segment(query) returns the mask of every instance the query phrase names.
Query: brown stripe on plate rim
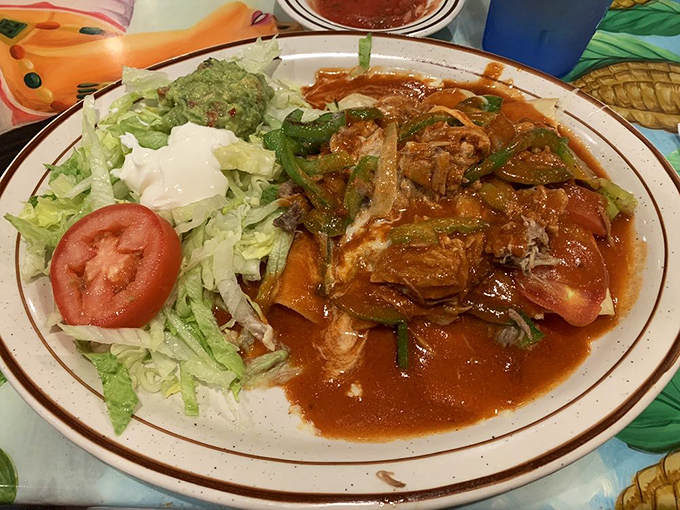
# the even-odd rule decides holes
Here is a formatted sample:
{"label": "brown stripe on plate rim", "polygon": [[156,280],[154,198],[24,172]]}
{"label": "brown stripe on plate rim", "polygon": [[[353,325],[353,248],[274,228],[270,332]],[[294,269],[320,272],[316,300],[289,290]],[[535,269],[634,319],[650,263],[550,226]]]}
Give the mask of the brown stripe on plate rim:
{"label": "brown stripe on plate rim", "polygon": [[[505,481],[527,473],[560,458],[586,443],[596,438],[613,423],[622,418],[662,375],[672,367],[680,353],[679,345],[680,337],[677,337],[663,361],[644,383],[620,406],[597,424],[570,441],[523,464],[504,471],[473,480],[431,489],[410,492],[352,496],[344,494],[294,494],[264,489],[255,489],[222,482],[183,471],[144,457],[108,441],[105,448],[113,452],[120,451],[129,453],[118,455],[135,464],[134,459],[138,460],[137,464],[168,476],[176,474],[187,482],[244,496],[281,501],[299,501],[311,503],[338,502],[378,502],[419,501],[446,496]],[[101,446],[102,436],[88,428],[57,406],[49,398],[41,399],[43,393],[36,387],[32,393],[24,386],[27,391],[56,415],[65,414],[59,419],[67,424],[75,424],[72,430],[82,427],[92,444]],[[544,77],[569,89],[574,89],[553,77],[505,59],[487,55],[481,51],[441,42],[428,40],[420,42],[448,48],[456,48],[460,50],[507,63]],[[657,157],[678,188],[678,176],[656,148],[634,128],[616,115],[612,115],[623,125],[637,136]],[[230,43],[174,58],[150,67],[156,69],[180,61],[223,49],[247,44],[253,40]],[[39,133],[11,165],[6,174],[12,174],[16,171],[17,163],[24,152],[54,129],[54,124],[72,113],[74,106]],[[8,365],[16,368],[12,372],[16,377],[25,376],[23,370],[16,364],[0,338],[0,354]],[[325,34],[316,32],[302,36],[353,35],[349,32]],[[579,95],[601,108],[602,104],[579,91]],[[380,34],[375,37],[404,39],[408,38],[392,34]],[[283,34],[279,38],[302,37],[296,34]],[[97,95],[117,86],[118,82],[103,89]],[[23,381],[29,385],[34,385],[30,379],[23,377]],[[0,185],[0,195],[6,185],[3,181]],[[611,116],[611,110],[604,108]],[[88,430],[93,434],[88,437]],[[438,65],[442,63],[429,62]]]}

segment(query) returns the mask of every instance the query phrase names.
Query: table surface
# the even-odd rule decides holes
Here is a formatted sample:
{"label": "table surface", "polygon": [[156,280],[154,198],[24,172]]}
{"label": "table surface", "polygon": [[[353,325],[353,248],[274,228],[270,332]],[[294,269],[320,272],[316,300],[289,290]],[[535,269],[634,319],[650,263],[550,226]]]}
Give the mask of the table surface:
{"label": "table surface", "polygon": [[[604,98],[630,119],[645,123],[636,125],[673,164],[680,172],[680,142],[676,131],[680,116],[680,0],[615,0],[616,10],[611,10],[575,70],[566,79],[579,78],[586,91],[593,70],[607,65],[613,87],[620,86],[619,93]],[[0,376],[0,452],[12,461],[19,482],[13,487],[0,459],[0,503],[71,506],[209,508],[215,507],[152,486],[108,466],[70,442],[37,415]],[[680,445],[680,408],[672,409],[663,423],[655,418],[662,404],[657,401],[618,438],[614,438],[576,462],[547,477],[489,500],[469,505],[464,509],[534,509],[613,508],[618,497],[631,483],[641,486],[645,494],[644,474],[652,472],[665,455],[675,460],[674,449]],[[225,4],[224,0],[198,0],[184,3],[179,0],[164,0],[165,14],[160,15],[160,3],[153,0],[131,0],[53,1],[56,6],[98,10],[115,18],[127,34],[186,28]],[[432,37],[480,48],[488,0],[467,0],[460,14],[450,25]],[[18,152],[48,121],[43,120],[0,135],[0,168],[4,169]],[[287,18],[273,0],[255,0],[247,2],[252,9],[275,14],[281,31],[289,27]],[[621,95],[648,94],[650,86],[654,87],[656,104],[640,107]],[[23,116],[15,113],[11,118],[12,125],[45,117],[45,113]],[[679,374],[664,391],[678,400]],[[638,63],[637,74],[625,73],[632,62]],[[0,118],[0,129],[6,129],[9,117]],[[654,490],[647,490],[647,497],[654,498]],[[11,5],[33,3],[14,0]],[[647,448],[661,453],[644,453]],[[671,483],[675,480],[663,479],[660,483]],[[0,4],[0,19],[4,8]]]}

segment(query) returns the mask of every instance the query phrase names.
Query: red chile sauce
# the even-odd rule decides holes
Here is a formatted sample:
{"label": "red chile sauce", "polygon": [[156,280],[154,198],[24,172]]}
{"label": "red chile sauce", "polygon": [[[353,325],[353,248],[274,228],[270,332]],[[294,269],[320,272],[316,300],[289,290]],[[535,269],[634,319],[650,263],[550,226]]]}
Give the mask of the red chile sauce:
{"label": "red chile sauce", "polygon": [[313,0],[310,4],[320,15],[332,21],[349,27],[371,29],[385,29],[403,26],[413,22],[425,15],[428,10],[427,0]]}
{"label": "red chile sauce", "polygon": [[[396,350],[394,333],[384,326],[370,330],[363,360],[348,378],[330,383],[322,372],[323,363],[310,338],[321,338],[325,324],[313,324],[287,308],[275,306],[270,311],[269,318],[281,341],[291,348],[292,362],[302,368],[302,373],[284,385],[289,401],[298,405],[304,418],[310,421],[326,437],[365,441],[378,441],[450,430],[493,416],[504,410],[515,408],[549,390],[573,372],[589,354],[591,342],[615,325],[617,318],[602,316],[584,329],[571,326],[552,313],[539,323],[546,337],[531,350],[502,346],[489,337],[486,324],[473,316],[465,315],[446,327],[414,321],[410,325],[411,336],[422,340],[410,342],[410,368],[404,373],[395,364]],[[422,98],[434,92],[435,88],[412,77],[386,76],[361,77],[350,82],[335,73],[318,73],[316,84],[306,90],[306,97],[314,105],[321,106],[354,92],[377,96],[382,94],[403,93]],[[612,244],[597,240],[610,275],[610,290],[619,314],[624,313],[632,297],[629,290],[636,261],[634,223],[626,217],[612,222]],[[503,110],[513,122],[525,117],[535,118],[541,115],[529,105],[508,99]],[[574,148],[593,170],[604,176],[603,170],[584,148],[575,143]],[[461,85],[473,91],[500,94],[481,79],[479,83]],[[353,383],[361,387],[361,397],[349,396]],[[461,84],[445,83],[446,88]]]}

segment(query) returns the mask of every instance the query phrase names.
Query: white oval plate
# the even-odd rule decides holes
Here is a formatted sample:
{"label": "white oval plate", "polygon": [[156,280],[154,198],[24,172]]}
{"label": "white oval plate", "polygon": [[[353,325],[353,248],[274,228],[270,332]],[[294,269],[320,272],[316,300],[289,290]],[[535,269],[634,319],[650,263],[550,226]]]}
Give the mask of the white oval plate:
{"label": "white oval plate", "polygon": [[[18,236],[7,221],[0,222],[1,247],[0,301],[3,319],[0,325],[0,367],[17,391],[38,413],[74,442],[106,462],[145,481],[197,498],[240,507],[296,508],[337,504],[365,508],[405,502],[404,508],[432,508],[460,504],[505,491],[545,475],[578,458],[617,433],[656,396],[677,369],[680,350],[678,310],[680,275],[680,235],[669,235],[669,226],[680,223],[679,181],[672,167],[637,130],[603,105],[554,78],[503,60],[502,81],[511,82],[528,97],[566,97],[560,120],[588,146],[614,180],[638,196],[637,231],[648,247],[647,263],[640,274],[643,284],[637,304],[615,329],[592,344],[592,353],[570,378],[545,395],[511,413],[504,414],[464,429],[415,439],[375,444],[327,440],[313,435],[291,414],[281,389],[243,393],[240,421],[234,423],[220,414],[221,398],[203,406],[198,420],[184,416],[181,400],[141,395],[142,403],[125,433],[118,438],[111,431],[94,369],[76,353],[71,341],[42,327],[53,305],[47,278],[25,285],[17,275],[18,261],[22,255]],[[476,81],[489,62],[500,61],[479,51],[438,42],[388,35],[375,35],[372,63],[460,81]],[[17,213],[46,177],[42,164],[62,161],[81,134],[81,108],[76,105],[54,121],[21,152],[0,181],[1,213]],[[358,37],[355,33],[316,33],[279,37],[284,54],[274,74],[301,82],[311,82],[318,66],[355,66]],[[181,57],[157,66],[175,77],[191,72],[207,56],[225,57],[239,53],[240,43]],[[97,105],[104,111],[124,90],[115,84],[99,95]],[[404,487],[394,488],[375,476],[378,471],[389,471]]]}
{"label": "white oval plate", "polygon": [[[370,29],[374,33],[382,33],[386,32],[405,35],[423,37],[434,33],[444,28],[458,15],[466,0],[428,0],[428,14],[406,25],[387,29]],[[305,28],[311,30],[327,30],[356,31],[357,27],[350,27],[332,21],[322,16],[313,9],[309,0],[277,0],[286,14],[299,23]]]}

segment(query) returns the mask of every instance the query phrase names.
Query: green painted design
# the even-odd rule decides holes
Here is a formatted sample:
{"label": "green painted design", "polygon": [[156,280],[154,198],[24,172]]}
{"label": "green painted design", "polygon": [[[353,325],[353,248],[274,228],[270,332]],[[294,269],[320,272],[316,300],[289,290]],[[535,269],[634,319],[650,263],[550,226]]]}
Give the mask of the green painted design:
{"label": "green painted design", "polygon": [[609,10],[597,29],[609,32],[624,33],[639,35],[650,35],[671,36],[680,35],[680,3],[674,0],[658,0],[627,9],[615,10]]}
{"label": "green painted design", "polygon": [[79,88],[78,91],[81,94],[90,94],[96,92],[97,92],[98,89],[94,87],[90,88]]}
{"label": "green painted design", "polygon": [[78,31],[81,33],[87,35],[99,35],[103,33],[103,29],[96,27],[83,27]]}
{"label": "green painted design", "polygon": [[0,34],[10,39],[12,39],[22,32],[28,25],[22,22],[13,20],[6,18],[0,19]]}
{"label": "green painted design", "polygon": [[671,62],[680,63],[680,55],[646,42],[640,40],[634,37],[621,34],[612,34],[598,31],[593,37],[577,65],[563,80],[568,82],[574,80],[587,72],[620,62],[629,61],[642,61]]}
{"label": "green painted design", "polygon": [[98,85],[98,83],[92,82],[85,82],[77,85],[78,88],[86,88],[97,87]]}
{"label": "green painted design", "polygon": [[1,371],[0,373],[0,386],[2,386],[7,380],[3,373]]}
{"label": "green painted design", "polygon": [[619,433],[617,437],[633,448],[649,452],[666,452],[680,446],[680,372],[678,372],[660,394],[635,420]]}
{"label": "green painted design", "polygon": [[14,464],[8,455],[0,448],[0,504],[11,504],[16,500],[18,481],[18,476]]}
{"label": "green painted design", "polygon": [[678,173],[680,174],[680,149],[679,149],[667,155],[666,157],[671,164]]}
{"label": "green painted design", "polygon": [[40,77],[37,73],[29,72],[24,77],[24,82],[26,86],[32,89],[37,89],[42,85],[42,81]]}

